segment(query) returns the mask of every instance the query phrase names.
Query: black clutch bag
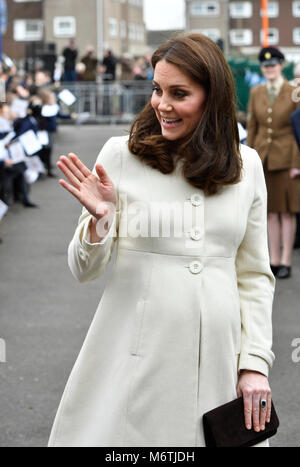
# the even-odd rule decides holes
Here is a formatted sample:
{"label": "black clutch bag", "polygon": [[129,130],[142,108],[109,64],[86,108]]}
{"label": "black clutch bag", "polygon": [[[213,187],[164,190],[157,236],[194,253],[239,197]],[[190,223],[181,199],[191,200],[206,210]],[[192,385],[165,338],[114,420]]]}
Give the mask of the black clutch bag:
{"label": "black clutch bag", "polygon": [[203,423],[206,446],[209,447],[250,447],[262,442],[276,434],[279,426],[279,421],[272,401],[272,407],[270,423],[265,423],[265,431],[256,432],[253,428],[249,431],[245,426],[243,397],[240,398],[221,406],[203,415]]}

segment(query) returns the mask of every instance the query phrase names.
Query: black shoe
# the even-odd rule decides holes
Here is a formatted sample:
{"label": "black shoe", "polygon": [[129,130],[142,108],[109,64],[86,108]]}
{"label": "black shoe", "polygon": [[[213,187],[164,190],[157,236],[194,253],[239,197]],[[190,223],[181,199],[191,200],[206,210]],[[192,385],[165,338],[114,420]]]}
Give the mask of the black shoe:
{"label": "black shoe", "polygon": [[23,203],[24,207],[29,208],[38,208],[38,205],[35,204],[29,201]]}
{"label": "black shoe", "polygon": [[279,268],[277,275],[276,275],[278,279],[286,279],[291,277],[292,268],[288,266],[282,265]]}
{"label": "black shoe", "polygon": [[279,270],[280,266],[275,266],[271,264],[270,265],[271,269],[274,276],[276,276]]}

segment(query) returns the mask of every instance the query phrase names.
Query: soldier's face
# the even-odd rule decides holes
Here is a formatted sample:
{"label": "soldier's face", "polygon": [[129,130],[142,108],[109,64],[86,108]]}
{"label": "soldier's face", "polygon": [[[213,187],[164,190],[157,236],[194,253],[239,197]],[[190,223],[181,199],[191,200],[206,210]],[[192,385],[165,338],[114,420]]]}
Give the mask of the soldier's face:
{"label": "soldier's face", "polygon": [[278,65],[271,66],[265,67],[267,66],[262,66],[261,68],[263,75],[267,80],[274,81],[278,79],[281,74],[283,66],[280,64],[276,64]]}

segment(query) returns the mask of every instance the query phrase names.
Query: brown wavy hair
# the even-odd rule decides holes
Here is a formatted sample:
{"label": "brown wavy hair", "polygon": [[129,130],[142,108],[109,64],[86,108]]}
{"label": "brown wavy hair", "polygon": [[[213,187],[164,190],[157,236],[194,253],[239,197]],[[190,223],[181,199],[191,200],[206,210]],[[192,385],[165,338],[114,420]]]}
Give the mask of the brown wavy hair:
{"label": "brown wavy hair", "polygon": [[212,40],[201,34],[189,34],[175,37],[162,44],[152,56],[152,65],[154,70],[158,62],[163,60],[178,67],[196,82],[203,86],[206,92],[206,100],[204,112],[199,123],[192,134],[182,140],[170,141],[162,136],[161,126],[152,107],[150,100],[132,124],[129,139],[129,151],[148,165],[164,174],[170,173],[175,169],[176,161],[180,158],[184,160],[182,171],[184,177],[192,185],[203,190],[208,195],[215,194],[220,186],[235,184],[241,180],[242,162],[236,114],[236,98],[234,82],[230,69],[220,49]]}

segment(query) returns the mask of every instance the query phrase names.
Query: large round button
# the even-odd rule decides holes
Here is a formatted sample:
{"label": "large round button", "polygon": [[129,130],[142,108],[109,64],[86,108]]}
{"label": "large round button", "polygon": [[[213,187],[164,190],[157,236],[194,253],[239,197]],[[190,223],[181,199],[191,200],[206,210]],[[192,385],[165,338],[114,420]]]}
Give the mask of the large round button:
{"label": "large round button", "polygon": [[273,109],[272,108],[268,108],[268,112],[270,115],[273,111]]}
{"label": "large round button", "polygon": [[202,271],[203,267],[203,265],[198,261],[194,261],[189,265],[189,269],[192,274],[198,274]]}
{"label": "large round button", "polygon": [[267,141],[269,144],[272,143],[272,138],[268,138]]}
{"label": "large round button", "polygon": [[191,202],[193,206],[200,206],[202,204],[202,200],[200,195],[198,194],[193,194],[191,197]]}
{"label": "large round button", "polygon": [[267,120],[268,123],[272,123],[273,121],[273,120],[270,116]]}
{"label": "large round button", "polygon": [[190,236],[193,240],[199,241],[202,237],[201,229],[199,227],[195,227],[191,229]]}

